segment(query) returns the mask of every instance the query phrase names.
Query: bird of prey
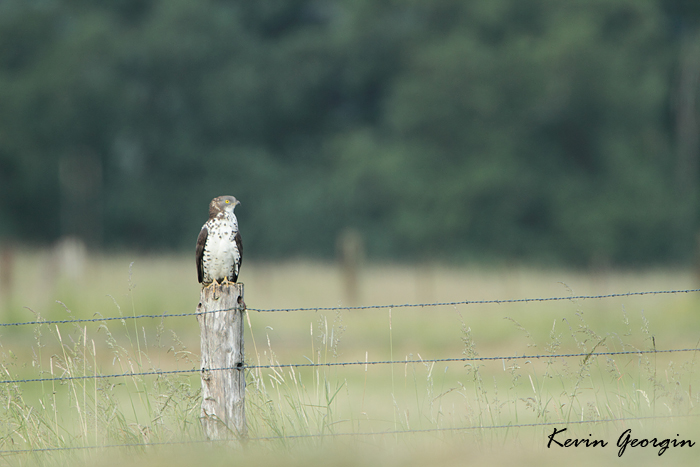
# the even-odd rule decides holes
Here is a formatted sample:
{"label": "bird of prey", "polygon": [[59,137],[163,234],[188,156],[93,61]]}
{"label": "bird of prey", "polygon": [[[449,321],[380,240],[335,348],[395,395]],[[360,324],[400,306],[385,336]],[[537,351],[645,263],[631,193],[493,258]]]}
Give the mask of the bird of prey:
{"label": "bird of prey", "polygon": [[234,208],[240,203],[234,196],[219,196],[211,201],[209,208],[209,218],[202,228],[197,239],[196,250],[196,262],[198,281],[205,286],[221,283],[235,283],[238,279],[242,257],[242,246],[237,219],[234,213]]}

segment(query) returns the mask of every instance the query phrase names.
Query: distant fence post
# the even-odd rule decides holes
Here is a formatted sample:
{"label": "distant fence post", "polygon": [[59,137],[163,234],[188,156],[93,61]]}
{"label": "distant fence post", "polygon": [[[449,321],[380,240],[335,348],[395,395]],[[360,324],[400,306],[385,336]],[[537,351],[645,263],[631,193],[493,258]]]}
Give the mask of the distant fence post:
{"label": "distant fence post", "polygon": [[[238,283],[231,285],[214,286],[202,288],[197,310],[201,336],[201,374],[202,390],[201,421],[204,432],[210,440],[234,438],[244,439],[247,435],[247,428],[245,414],[244,330],[243,317],[245,306],[243,299],[243,283]],[[211,370],[217,368],[228,368],[225,370]]]}

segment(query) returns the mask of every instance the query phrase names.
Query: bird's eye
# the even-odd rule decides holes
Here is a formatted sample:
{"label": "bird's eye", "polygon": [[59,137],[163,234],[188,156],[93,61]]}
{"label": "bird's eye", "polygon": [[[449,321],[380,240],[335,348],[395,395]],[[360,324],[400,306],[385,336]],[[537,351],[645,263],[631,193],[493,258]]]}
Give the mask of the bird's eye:
{"label": "bird's eye", "polygon": [[228,200],[226,200],[225,203],[228,204],[231,202]]}

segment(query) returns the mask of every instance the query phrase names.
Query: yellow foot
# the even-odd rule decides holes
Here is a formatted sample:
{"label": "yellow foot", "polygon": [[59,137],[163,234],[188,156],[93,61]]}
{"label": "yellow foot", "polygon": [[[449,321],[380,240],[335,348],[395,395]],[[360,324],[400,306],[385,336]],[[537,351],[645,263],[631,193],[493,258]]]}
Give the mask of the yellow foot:
{"label": "yellow foot", "polygon": [[227,279],[229,278],[225,278],[222,282],[221,286],[222,285],[224,285],[231,286],[235,284],[235,282],[232,282]]}
{"label": "yellow foot", "polygon": [[203,288],[209,288],[219,286],[220,284],[214,279],[211,283],[205,284],[203,282],[202,287]]}

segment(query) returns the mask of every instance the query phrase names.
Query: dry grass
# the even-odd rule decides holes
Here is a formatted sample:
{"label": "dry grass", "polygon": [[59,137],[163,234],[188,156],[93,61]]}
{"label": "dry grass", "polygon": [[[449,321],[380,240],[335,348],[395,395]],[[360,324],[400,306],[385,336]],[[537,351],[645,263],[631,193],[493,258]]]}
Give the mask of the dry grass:
{"label": "dry grass", "polygon": [[[578,352],[697,347],[700,316],[695,295],[663,295],[582,301],[326,312],[270,313],[249,312],[246,345],[248,364],[269,364],[272,368],[249,371],[247,406],[251,437],[299,437],[251,442],[236,462],[273,462],[289,450],[309,461],[342,464],[412,465],[435,459],[448,466],[483,460],[557,463],[579,459],[570,449],[564,454],[545,449],[551,426],[491,429],[483,427],[596,420],[694,414],[697,403],[695,353],[565,359],[502,360],[464,363],[421,363],[304,369],[289,368],[285,363],[422,359],[467,356],[507,356]],[[3,384],[1,421],[6,428],[0,449],[72,447],[90,445],[168,443],[202,439],[198,424],[198,375],[190,376],[90,379],[51,383]],[[41,274],[47,256],[20,254],[11,293],[3,296],[3,322],[86,317],[194,312],[199,294],[190,257],[144,257],[135,255],[90,257],[79,277]],[[181,318],[114,321],[83,325],[37,326],[0,329],[5,379],[46,377],[52,375],[86,376],[158,369],[196,369],[199,331],[194,316]],[[507,299],[692,288],[695,278],[685,271],[603,272],[592,274],[521,267],[465,269],[431,266],[369,265],[361,271],[357,304]],[[334,265],[293,262],[278,264],[245,264],[242,279],[249,309],[348,305],[341,273]],[[698,423],[692,418],[570,425],[571,436],[605,438],[613,445],[624,428],[631,427],[648,436],[673,436],[680,430],[700,439]],[[27,461],[66,463],[114,463],[144,448],[62,451],[32,456],[9,455],[2,459],[17,466]],[[186,463],[187,455],[172,456],[179,446],[151,447],[138,459],[145,463]],[[231,462],[229,451],[194,444],[183,447],[216,463]],[[616,450],[610,446],[600,453],[586,448],[585,461],[616,459]],[[635,450],[624,457],[651,466],[649,451]],[[680,463],[691,458],[678,449],[663,455]],[[381,435],[385,431],[438,430],[406,435]],[[335,438],[314,436],[332,433],[376,433]]]}

